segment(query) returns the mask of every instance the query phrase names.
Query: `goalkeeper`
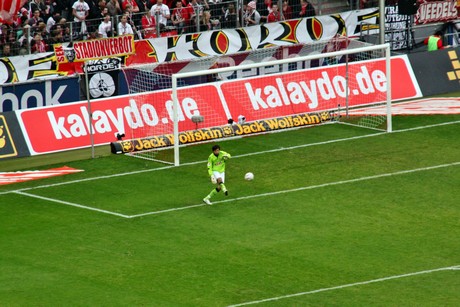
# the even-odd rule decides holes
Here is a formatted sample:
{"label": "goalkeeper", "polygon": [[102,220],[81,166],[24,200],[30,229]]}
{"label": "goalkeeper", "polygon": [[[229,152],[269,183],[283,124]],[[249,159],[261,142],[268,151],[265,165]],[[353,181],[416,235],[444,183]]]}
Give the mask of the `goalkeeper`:
{"label": "goalkeeper", "polygon": [[220,146],[215,144],[212,148],[212,152],[208,158],[207,169],[208,167],[208,173],[211,178],[211,182],[214,184],[217,184],[217,187],[210,192],[203,200],[206,204],[210,205],[212,204],[210,200],[212,197],[222,190],[227,197],[228,191],[224,183],[225,181],[225,169],[226,161],[232,156],[228,153],[220,150]]}

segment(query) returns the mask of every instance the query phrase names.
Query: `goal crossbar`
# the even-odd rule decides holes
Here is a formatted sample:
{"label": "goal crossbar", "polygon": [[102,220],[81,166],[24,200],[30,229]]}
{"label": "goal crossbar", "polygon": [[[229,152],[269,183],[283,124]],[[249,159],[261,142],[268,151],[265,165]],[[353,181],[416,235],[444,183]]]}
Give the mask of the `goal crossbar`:
{"label": "goal crossbar", "polygon": [[[174,165],[179,166],[179,124],[178,111],[179,107],[178,94],[178,80],[180,79],[207,75],[212,74],[216,75],[222,73],[230,72],[238,70],[246,70],[263,67],[287,64],[299,62],[310,61],[328,58],[351,55],[351,54],[371,52],[374,51],[383,50],[385,55],[385,67],[387,79],[386,102],[386,132],[392,132],[391,111],[391,80],[390,43],[368,46],[367,46],[330,52],[296,57],[270,61],[262,61],[257,63],[253,63],[235,66],[226,67],[202,70],[203,71],[176,73],[171,75],[171,86],[172,92],[171,96],[173,104],[173,133],[175,142],[174,143]],[[348,76],[346,79],[346,88],[348,88]],[[348,66],[348,56],[345,64]],[[347,101],[348,99],[348,90],[347,92]],[[339,65],[344,65],[343,63]]]}

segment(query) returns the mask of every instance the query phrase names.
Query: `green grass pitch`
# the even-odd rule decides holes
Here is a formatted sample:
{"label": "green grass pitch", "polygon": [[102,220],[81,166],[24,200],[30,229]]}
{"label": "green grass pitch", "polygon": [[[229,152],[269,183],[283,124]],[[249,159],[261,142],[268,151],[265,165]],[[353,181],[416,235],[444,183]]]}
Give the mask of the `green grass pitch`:
{"label": "green grass pitch", "polygon": [[[279,306],[460,306],[460,115],[447,116],[402,116],[393,118],[395,133],[381,133],[345,125],[328,125],[220,142],[222,149],[232,154],[226,173],[229,196],[217,195],[212,206],[203,205],[202,199],[213,187],[207,175],[205,160],[210,153],[212,144],[190,146],[181,151],[182,166],[176,167],[129,157],[104,154],[95,159],[78,160],[64,164],[85,171],[77,174],[0,187],[0,306],[223,306],[236,305]],[[45,169],[65,165],[54,158],[46,166],[30,167],[39,158],[19,159],[23,169]],[[256,175],[253,181],[244,181],[244,174],[250,171]],[[0,166],[21,169],[6,160]]]}

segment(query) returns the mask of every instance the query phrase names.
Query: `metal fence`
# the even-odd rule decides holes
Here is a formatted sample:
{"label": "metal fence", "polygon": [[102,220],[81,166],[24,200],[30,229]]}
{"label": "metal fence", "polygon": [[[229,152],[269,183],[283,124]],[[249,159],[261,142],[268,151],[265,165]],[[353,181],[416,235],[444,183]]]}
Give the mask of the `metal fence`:
{"label": "metal fence", "polygon": [[[80,40],[93,39],[120,35],[118,28],[123,15],[109,16],[104,22],[104,17],[93,19],[88,19],[83,22],[78,22],[61,18],[51,26],[46,21],[36,25],[30,25],[26,22],[24,27],[14,27],[6,25],[1,25],[0,32],[0,57],[4,57],[52,51],[54,44],[68,43]],[[202,0],[197,0],[192,9],[192,16],[187,20],[181,21],[176,14],[175,7],[170,8],[170,17],[163,26],[158,14],[151,15],[155,21],[155,25],[143,23],[143,19],[152,18],[146,13],[126,13],[127,21],[132,29],[136,40],[141,39],[187,33],[195,33],[217,29],[228,29],[252,25],[246,21],[248,17],[255,19],[249,11],[247,0],[221,1],[214,2]],[[279,16],[274,21],[286,20],[304,17],[300,12],[302,11],[300,0],[278,0]],[[267,8],[263,1],[257,1],[256,9],[260,15],[260,23],[269,22]],[[312,2],[315,7],[316,14],[320,14],[326,3],[333,1],[345,1],[343,0],[317,0]],[[103,32],[101,35],[100,26]],[[102,22],[106,24],[101,26]]]}

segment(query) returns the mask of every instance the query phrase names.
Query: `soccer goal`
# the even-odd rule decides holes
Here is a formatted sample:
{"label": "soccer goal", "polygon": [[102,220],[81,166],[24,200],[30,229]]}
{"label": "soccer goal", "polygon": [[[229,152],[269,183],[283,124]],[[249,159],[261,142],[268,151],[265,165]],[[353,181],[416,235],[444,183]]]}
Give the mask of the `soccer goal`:
{"label": "soccer goal", "polygon": [[246,54],[250,61],[240,61],[238,65],[219,65],[219,58],[208,59],[204,69],[177,73],[160,72],[150,65],[134,68],[128,68],[125,72],[134,94],[130,99],[130,107],[148,118],[147,125],[138,128],[134,123],[130,138],[137,141],[132,144],[130,154],[137,157],[162,161],[176,165],[180,165],[180,148],[192,144],[215,141],[224,138],[232,138],[326,124],[347,124],[365,128],[391,132],[391,92],[390,49],[388,44],[378,45],[368,45],[345,38],[337,38],[332,41],[302,46],[296,56],[277,59],[266,55],[257,57],[250,53]]}

